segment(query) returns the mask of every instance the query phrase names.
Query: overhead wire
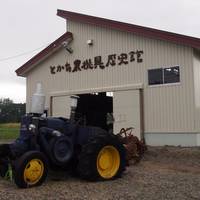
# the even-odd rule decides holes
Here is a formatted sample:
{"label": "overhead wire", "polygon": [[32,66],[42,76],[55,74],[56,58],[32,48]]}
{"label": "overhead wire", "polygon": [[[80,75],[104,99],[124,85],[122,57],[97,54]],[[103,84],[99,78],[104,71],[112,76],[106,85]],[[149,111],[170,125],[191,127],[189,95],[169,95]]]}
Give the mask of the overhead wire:
{"label": "overhead wire", "polygon": [[12,56],[11,56],[4,58],[0,58],[0,62],[1,62],[13,59],[26,55],[27,55],[41,49],[42,48],[46,47],[51,43],[47,43],[49,44],[46,44],[35,49],[29,51],[23,52],[23,53]]}

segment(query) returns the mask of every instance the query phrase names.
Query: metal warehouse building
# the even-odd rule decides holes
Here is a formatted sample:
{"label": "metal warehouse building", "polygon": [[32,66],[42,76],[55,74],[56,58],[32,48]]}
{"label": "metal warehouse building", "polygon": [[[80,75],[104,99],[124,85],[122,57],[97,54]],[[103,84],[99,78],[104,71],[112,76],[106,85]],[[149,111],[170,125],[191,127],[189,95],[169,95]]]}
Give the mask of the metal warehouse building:
{"label": "metal warehouse building", "polygon": [[27,83],[27,113],[30,109],[31,96],[34,93],[37,82],[41,82],[46,96],[46,106],[49,115],[58,116],[69,117],[70,111],[71,97],[75,95],[78,96],[78,113],[85,114],[88,125],[97,125],[105,128],[109,113],[114,119],[113,129],[116,134],[123,128],[134,127],[135,134],[141,138],[145,138],[146,143],[150,145],[171,145],[194,146],[200,145],[200,39],[158,30],[86,15],[60,10],[58,10],[57,15],[67,20],[67,32],[27,62],[16,71],[17,75],[26,77]]}

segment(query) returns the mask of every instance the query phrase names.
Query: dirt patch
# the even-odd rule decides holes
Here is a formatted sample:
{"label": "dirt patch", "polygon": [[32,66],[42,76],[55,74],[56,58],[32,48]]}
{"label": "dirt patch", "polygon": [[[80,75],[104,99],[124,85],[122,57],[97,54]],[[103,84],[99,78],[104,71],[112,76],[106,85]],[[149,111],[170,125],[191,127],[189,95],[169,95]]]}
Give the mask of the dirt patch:
{"label": "dirt patch", "polygon": [[42,200],[48,199],[52,200],[57,199],[84,200],[82,199],[96,200],[100,199],[109,200],[113,199],[118,200],[147,200],[193,200],[200,200],[200,148],[163,147],[149,147],[143,159],[137,165],[128,167],[122,177],[113,181],[99,182],[87,182],[70,176],[66,173],[60,172],[55,172],[50,174],[45,184],[40,187],[23,190],[17,188],[13,183],[2,180],[0,180],[0,199],[38,199]]}

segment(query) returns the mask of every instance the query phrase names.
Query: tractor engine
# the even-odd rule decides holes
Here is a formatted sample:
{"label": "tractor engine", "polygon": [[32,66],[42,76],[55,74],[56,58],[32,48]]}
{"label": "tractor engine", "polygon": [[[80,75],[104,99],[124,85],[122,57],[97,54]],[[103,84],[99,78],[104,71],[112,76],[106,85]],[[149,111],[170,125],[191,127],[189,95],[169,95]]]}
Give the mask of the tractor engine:
{"label": "tractor engine", "polygon": [[53,164],[57,166],[62,166],[66,165],[71,158],[73,154],[73,146],[76,133],[76,126],[70,123],[70,120],[62,118],[53,118],[49,117],[49,118],[39,120],[38,129],[39,130],[38,137],[40,146],[45,153],[48,157],[52,164]]}
{"label": "tractor engine", "polygon": [[10,149],[12,153],[13,157],[17,158],[26,152],[30,150],[38,150],[44,152],[47,157],[52,164],[59,166],[65,165],[69,161],[73,154],[73,145],[75,137],[76,132],[76,126],[70,123],[70,120],[62,118],[56,118],[50,117],[48,118],[38,117],[32,114],[28,114],[24,116],[23,115],[22,119],[20,131],[20,136],[14,143],[10,144]]}

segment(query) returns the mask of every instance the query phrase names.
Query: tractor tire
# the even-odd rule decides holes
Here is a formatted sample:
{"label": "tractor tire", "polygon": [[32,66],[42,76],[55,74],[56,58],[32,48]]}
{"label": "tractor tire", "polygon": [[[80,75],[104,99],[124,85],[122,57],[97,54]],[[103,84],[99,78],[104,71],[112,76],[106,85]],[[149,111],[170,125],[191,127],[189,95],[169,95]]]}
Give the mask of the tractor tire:
{"label": "tractor tire", "polygon": [[89,140],[87,144],[83,146],[81,153],[79,157],[78,167],[77,167],[79,175],[81,178],[92,181],[105,180],[111,180],[121,176],[123,171],[125,170],[126,162],[126,151],[122,143],[118,140],[117,136],[116,136],[112,134],[99,134],[101,135],[96,135],[92,138]]}
{"label": "tractor tire", "polygon": [[48,171],[47,162],[46,158],[44,154],[38,151],[30,151],[22,155],[16,162],[15,160],[14,169],[14,180],[16,184],[19,188],[27,188],[41,185],[45,180],[47,176]]}

